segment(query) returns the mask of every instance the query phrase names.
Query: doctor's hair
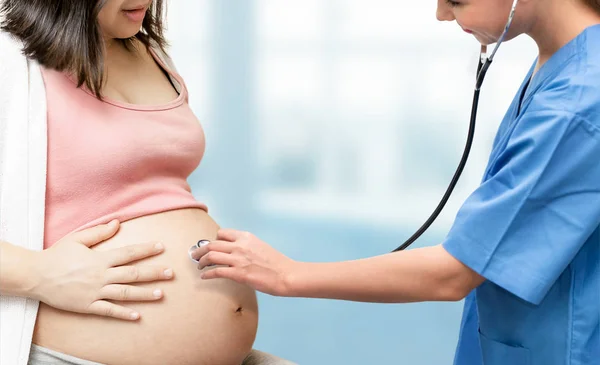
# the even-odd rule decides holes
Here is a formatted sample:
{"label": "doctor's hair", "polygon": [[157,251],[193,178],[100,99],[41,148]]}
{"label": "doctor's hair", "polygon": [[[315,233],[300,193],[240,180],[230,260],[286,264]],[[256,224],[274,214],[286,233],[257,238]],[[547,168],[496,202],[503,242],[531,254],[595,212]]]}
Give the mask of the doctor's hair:
{"label": "doctor's hair", "polygon": [[[0,29],[11,34],[23,43],[23,54],[47,68],[71,73],[75,76],[79,87],[84,85],[101,100],[101,90],[104,80],[104,39],[98,23],[98,15],[107,0],[0,0]],[[138,40],[146,47],[157,47],[164,52],[167,45],[164,35],[164,0],[153,0],[144,20],[140,31],[133,38],[120,40],[129,49],[135,45],[134,40]]]}
{"label": "doctor's hair", "polygon": [[592,9],[598,14],[600,14],[600,0],[583,0],[583,1],[588,7]]}

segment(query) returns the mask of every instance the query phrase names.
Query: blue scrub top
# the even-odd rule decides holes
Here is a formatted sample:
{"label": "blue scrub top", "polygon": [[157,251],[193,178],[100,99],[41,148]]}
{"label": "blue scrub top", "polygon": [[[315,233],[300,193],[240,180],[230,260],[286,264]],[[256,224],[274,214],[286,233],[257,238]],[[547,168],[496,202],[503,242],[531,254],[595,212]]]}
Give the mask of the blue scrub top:
{"label": "blue scrub top", "polygon": [[532,67],[500,125],[482,183],[462,206],[443,245],[450,254],[488,280],[466,298],[455,361],[457,365],[560,365],[600,364],[600,339],[599,330],[600,294],[600,25],[588,28],[552,56],[532,78]]}

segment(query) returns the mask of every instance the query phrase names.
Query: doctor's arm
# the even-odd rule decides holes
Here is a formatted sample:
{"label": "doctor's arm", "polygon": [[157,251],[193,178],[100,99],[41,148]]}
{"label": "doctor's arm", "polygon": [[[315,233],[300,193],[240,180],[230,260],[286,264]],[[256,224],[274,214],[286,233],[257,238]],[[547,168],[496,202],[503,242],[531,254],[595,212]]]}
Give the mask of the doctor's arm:
{"label": "doctor's arm", "polygon": [[483,278],[450,255],[441,245],[388,254],[360,260],[332,263],[307,263],[300,265],[290,275],[289,280],[291,292],[294,296],[338,299],[367,302],[401,303],[429,301],[459,301],[483,282]]}
{"label": "doctor's arm", "polygon": [[[301,263],[291,260],[251,234],[234,231],[219,231],[218,240],[197,250],[192,256],[201,259],[199,264],[205,278],[223,277],[247,284],[260,291],[275,295],[346,299],[358,301],[385,302],[443,301],[460,299],[483,282],[483,277],[525,301],[535,305],[539,304],[597,228],[600,220],[600,166],[597,162],[600,151],[600,126],[596,120],[592,122],[579,115],[555,107],[556,93],[552,90],[546,98],[542,93],[536,102],[540,104],[521,115],[511,131],[504,147],[493,160],[485,180],[468,198],[461,207],[451,228],[441,246],[413,249],[355,261],[332,263]],[[224,265],[205,269],[208,264]]]}
{"label": "doctor's arm", "polygon": [[[454,258],[440,245],[387,254],[370,258],[350,261],[327,263],[309,263],[293,261],[250,233],[228,230],[220,230],[217,240],[197,250],[192,256],[200,259],[199,269],[203,269],[202,277],[206,279],[219,278],[228,278],[247,285],[266,293],[281,296],[336,299],[366,302],[397,303],[428,301],[457,301],[463,299],[466,295],[483,282],[484,278]],[[216,267],[205,267],[209,265],[224,265]]]}

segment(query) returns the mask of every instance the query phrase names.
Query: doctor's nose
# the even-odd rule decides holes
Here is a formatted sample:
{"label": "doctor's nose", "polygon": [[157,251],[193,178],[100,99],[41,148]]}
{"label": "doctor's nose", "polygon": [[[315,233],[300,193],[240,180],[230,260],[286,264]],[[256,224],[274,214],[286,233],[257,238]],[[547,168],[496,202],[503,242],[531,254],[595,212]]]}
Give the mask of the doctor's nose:
{"label": "doctor's nose", "polygon": [[450,7],[447,3],[446,0],[438,0],[437,8],[436,13],[436,17],[438,21],[454,21],[455,19],[454,15],[451,8]]}

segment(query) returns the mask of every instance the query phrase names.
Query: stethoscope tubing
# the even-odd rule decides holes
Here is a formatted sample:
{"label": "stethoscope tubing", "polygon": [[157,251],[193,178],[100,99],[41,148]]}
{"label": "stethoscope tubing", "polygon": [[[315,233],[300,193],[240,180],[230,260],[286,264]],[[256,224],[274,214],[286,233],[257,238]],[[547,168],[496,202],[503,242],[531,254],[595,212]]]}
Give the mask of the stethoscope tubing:
{"label": "stethoscope tubing", "polygon": [[475,86],[473,98],[467,139],[462,157],[449,185],[440,202],[434,211],[422,226],[409,238],[401,245],[391,252],[396,252],[404,250],[417,240],[431,225],[437,218],[443,209],[452,193],[465,167],[472,146],[476,123],[478,105],[481,87],[483,83],[485,76],[494,58],[499,47],[505,39],[514,17],[518,0],[513,0],[513,2],[506,25],[493,50],[489,57],[486,56],[487,47],[484,45],[481,46],[477,68]]}

